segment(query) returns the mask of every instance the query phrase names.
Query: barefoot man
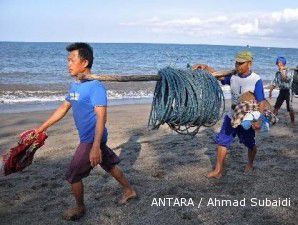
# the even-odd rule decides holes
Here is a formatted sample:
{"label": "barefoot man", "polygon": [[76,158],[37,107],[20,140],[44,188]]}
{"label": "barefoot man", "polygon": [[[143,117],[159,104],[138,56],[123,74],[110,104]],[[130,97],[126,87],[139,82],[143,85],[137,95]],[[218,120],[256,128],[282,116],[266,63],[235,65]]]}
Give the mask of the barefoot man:
{"label": "barefoot man", "polygon": [[[228,150],[236,136],[237,135],[240,140],[240,143],[243,143],[248,149],[248,162],[245,168],[245,174],[253,169],[253,164],[257,150],[255,139],[255,133],[254,129],[260,128],[259,122],[255,122],[250,130],[245,130],[241,125],[236,128],[232,127],[231,123],[232,109],[230,111],[224,118],[222,126],[220,132],[216,135],[217,151],[217,159],[215,167],[213,171],[208,174],[208,177],[216,178],[220,178],[223,173],[223,169],[224,161],[226,157]],[[265,105],[265,98],[264,94],[263,83],[259,75],[251,71],[253,58],[251,53],[247,51],[241,51],[236,56],[235,69],[237,73],[236,75],[231,75],[224,78],[218,78],[223,85],[230,85],[232,98],[231,100],[233,109],[239,102],[239,97],[244,93],[249,91],[253,93],[255,98],[259,104],[259,111],[263,112]],[[193,67],[193,69],[205,69],[212,73],[216,70],[206,65],[198,64]]]}
{"label": "barefoot man", "polygon": [[83,43],[75,43],[68,46],[66,49],[69,53],[68,58],[68,66],[69,72],[74,79],[65,100],[48,119],[41,126],[36,129],[36,132],[46,131],[52,125],[64,117],[71,107],[72,108],[74,120],[79,134],[80,142],[73,157],[66,174],[66,179],[71,185],[72,192],[76,201],[76,207],[64,211],[63,218],[67,220],[73,220],[78,219],[85,214],[84,193],[82,179],[88,176],[92,168],[99,164],[107,172],[116,179],[123,188],[123,195],[118,202],[122,204],[127,202],[128,200],[136,197],[136,193],[125,177],[121,169],[116,166],[120,161],[117,155],[106,145],[108,134],[107,130],[105,126],[107,115],[107,99],[105,87],[98,81],[88,81],[84,80],[80,81],[77,77],[79,73],[90,74],[93,61],[93,51],[90,45]]}

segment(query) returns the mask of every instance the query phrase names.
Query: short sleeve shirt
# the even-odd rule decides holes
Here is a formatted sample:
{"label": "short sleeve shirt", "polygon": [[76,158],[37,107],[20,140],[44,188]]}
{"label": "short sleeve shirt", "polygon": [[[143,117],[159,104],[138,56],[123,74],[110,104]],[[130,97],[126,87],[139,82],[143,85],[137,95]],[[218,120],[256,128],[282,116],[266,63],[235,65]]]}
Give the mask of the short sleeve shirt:
{"label": "short sleeve shirt", "polygon": [[265,100],[264,90],[263,85],[262,78],[261,80],[260,76],[253,72],[251,72],[248,76],[244,76],[240,74],[226,77],[220,82],[224,85],[230,85],[231,89],[232,99],[232,104],[238,104],[239,97],[244,93],[248,91],[249,91],[255,94],[254,95],[258,103],[264,100]]}
{"label": "short sleeve shirt", "polygon": [[[273,85],[279,87],[281,89],[291,89],[293,80],[293,73],[290,71],[286,69],[285,70],[276,72],[274,80],[272,82]],[[283,78],[283,72],[286,76],[286,79]]]}
{"label": "short sleeve shirt", "polygon": [[[72,83],[68,93],[66,96],[65,100],[71,103],[72,107],[73,115],[76,127],[77,127],[81,143],[93,143],[95,134],[96,119],[96,115],[94,111],[94,107],[99,106],[107,106],[107,97],[106,90],[103,84],[99,81],[84,81],[82,82],[74,82]],[[103,136],[101,142],[106,142],[108,134],[106,127]]]}

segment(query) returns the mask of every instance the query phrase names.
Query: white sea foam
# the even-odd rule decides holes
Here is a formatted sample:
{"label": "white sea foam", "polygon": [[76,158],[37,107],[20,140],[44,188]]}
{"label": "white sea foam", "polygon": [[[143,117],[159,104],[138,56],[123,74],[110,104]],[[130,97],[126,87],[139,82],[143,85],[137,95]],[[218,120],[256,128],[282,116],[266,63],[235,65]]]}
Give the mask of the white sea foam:
{"label": "white sea foam", "polygon": [[17,96],[19,97],[13,96],[1,96],[0,99],[0,103],[5,104],[9,104],[24,103],[29,102],[27,103],[36,102],[48,102],[63,101],[64,97],[65,96],[57,96],[39,97],[25,97]]}
{"label": "white sea foam", "polygon": [[[56,91],[6,91],[0,95],[0,104],[13,104],[24,103],[55,102],[59,102],[65,100],[65,95],[60,92]],[[138,99],[148,99],[153,98],[153,92],[141,90],[137,91],[125,91],[107,90],[108,100],[122,100],[131,99],[129,100]],[[223,93],[226,99],[230,99],[231,95],[230,94],[230,86],[222,86]],[[278,90],[273,90],[273,97],[276,97],[278,93]],[[269,94],[269,89],[265,89],[265,94],[267,98]]]}
{"label": "white sea foam", "polygon": [[[48,102],[53,102],[62,101],[66,98],[64,94],[59,94],[55,91],[7,91],[1,94],[0,97],[0,103],[5,104],[29,103]],[[107,90],[108,99],[112,100],[117,99],[117,100],[126,99],[131,99],[152,98],[154,93],[150,93],[146,91],[141,90],[139,91],[127,91],[129,92],[122,91],[118,92],[120,91],[109,90],[108,92]]]}
{"label": "white sea foam", "polygon": [[108,90],[107,92],[108,96],[108,99],[132,99],[147,98],[151,98],[153,97],[153,93],[150,93],[142,90],[138,91],[120,92],[112,90]]}

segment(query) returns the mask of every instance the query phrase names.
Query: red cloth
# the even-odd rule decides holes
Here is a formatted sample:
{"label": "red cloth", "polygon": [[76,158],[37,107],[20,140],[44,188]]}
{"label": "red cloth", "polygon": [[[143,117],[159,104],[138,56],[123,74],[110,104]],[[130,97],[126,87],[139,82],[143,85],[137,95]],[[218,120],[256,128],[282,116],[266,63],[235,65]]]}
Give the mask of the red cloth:
{"label": "red cloth", "polygon": [[34,130],[28,130],[20,134],[20,138],[17,146],[10,149],[10,151],[2,156],[3,157],[4,171],[4,175],[8,175],[15,172],[21,171],[32,163],[34,155],[37,149],[44,145],[44,142],[48,136],[44,132],[37,134],[36,134]]}

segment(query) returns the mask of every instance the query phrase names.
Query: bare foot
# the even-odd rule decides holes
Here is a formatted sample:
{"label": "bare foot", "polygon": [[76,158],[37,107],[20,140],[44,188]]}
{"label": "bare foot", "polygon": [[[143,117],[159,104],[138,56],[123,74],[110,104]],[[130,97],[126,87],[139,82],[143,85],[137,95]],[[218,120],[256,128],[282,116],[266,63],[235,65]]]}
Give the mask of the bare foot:
{"label": "bare foot", "polygon": [[72,221],[80,219],[85,213],[86,210],[84,206],[80,207],[76,206],[78,207],[71,208],[65,211],[63,214],[62,218],[65,220],[72,220]]}
{"label": "bare foot", "polygon": [[207,177],[209,178],[213,178],[220,179],[218,178],[222,177],[222,172],[221,171],[217,171],[215,170],[207,174]]}
{"label": "bare foot", "polygon": [[125,190],[121,198],[119,199],[118,204],[126,204],[129,200],[137,198],[137,193],[131,188],[126,190]]}
{"label": "bare foot", "polygon": [[254,167],[253,169],[253,165],[249,164],[248,163],[245,167],[244,174],[247,174],[253,171]]}

